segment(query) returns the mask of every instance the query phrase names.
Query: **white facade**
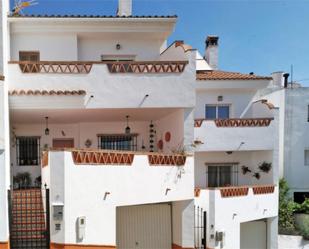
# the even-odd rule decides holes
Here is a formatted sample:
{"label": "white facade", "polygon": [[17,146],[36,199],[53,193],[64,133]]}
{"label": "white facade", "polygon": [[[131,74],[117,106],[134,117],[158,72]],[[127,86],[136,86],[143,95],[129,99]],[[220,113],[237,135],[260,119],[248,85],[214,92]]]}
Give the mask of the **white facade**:
{"label": "white facade", "polygon": [[[196,235],[196,206],[207,212],[206,243],[208,248],[224,248],[237,249],[246,243],[241,231],[248,221],[250,226],[259,230],[260,220],[266,221],[265,249],[277,249],[278,175],[279,163],[282,157],[278,150],[281,145],[279,126],[282,110],[278,110],[279,102],[271,106],[265,103],[264,96],[274,89],[270,78],[248,75],[239,75],[244,78],[199,79],[199,74],[214,71],[198,52],[179,40],[167,47],[166,42],[176,23],[176,17],[132,17],[130,1],[120,1],[118,17],[52,17],[8,16],[7,54],[8,62],[4,64],[7,88],[0,88],[0,99],[4,101],[2,112],[5,118],[0,126],[0,151],[6,149],[7,157],[4,166],[0,168],[0,208],[8,211],[7,194],[9,178],[28,171],[33,181],[40,179],[50,190],[50,215],[51,248],[89,247],[108,248],[127,248],[133,245],[148,248],[195,248],[202,238]],[[136,142],[133,152],[114,150],[103,148],[102,136],[128,135],[125,131],[126,126],[130,127],[130,134],[135,134]],[[209,169],[213,167],[229,166],[232,170],[227,177],[233,179],[221,185],[211,186],[212,179],[209,175]],[[24,157],[19,140],[25,138],[35,138],[39,153],[35,158]],[[227,106],[229,115],[222,120],[218,117],[210,119],[205,114],[207,106]],[[0,223],[0,243],[8,239],[8,222]],[[30,52],[37,59],[30,61],[21,60],[21,55]],[[271,165],[269,172],[262,172],[259,167],[263,162]],[[155,231],[167,231],[159,240],[155,238]],[[54,216],[58,207],[63,208],[63,217]],[[247,175],[241,171],[244,165],[251,171]],[[81,220],[86,222],[81,232],[78,225]],[[215,47],[215,59],[216,66],[219,47]],[[7,220],[7,214],[1,213],[1,220]],[[70,148],[64,148],[64,143],[70,141]],[[133,228],[131,234],[123,227]],[[216,174],[219,183],[222,177]],[[222,238],[215,238],[221,232]],[[156,132],[150,137],[153,128]]]}

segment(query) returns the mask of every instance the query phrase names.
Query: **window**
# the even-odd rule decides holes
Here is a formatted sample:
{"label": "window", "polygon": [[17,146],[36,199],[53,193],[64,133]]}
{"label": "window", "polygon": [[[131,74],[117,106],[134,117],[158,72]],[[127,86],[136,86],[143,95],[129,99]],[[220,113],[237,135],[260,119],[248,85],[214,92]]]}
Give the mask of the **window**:
{"label": "window", "polygon": [[101,61],[117,61],[115,62],[120,61],[134,61],[135,59],[135,55],[101,55]]}
{"label": "window", "polygon": [[237,185],[238,179],[238,174],[237,165],[228,164],[218,165],[220,164],[216,165],[207,166],[207,187],[222,187],[226,186]]}
{"label": "window", "polygon": [[22,61],[40,61],[40,53],[37,51],[20,51],[19,54],[19,60]]}
{"label": "window", "polygon": [[[19,54],[19,60],[21,61],[25,61],[36,62],[40,61],[40,53],[36,51],[20,51]],[[39,72],[39,66],[38,64],[29,66],[29,65],[24,64],[20,64],[20,69],[21,67],[22,72],[31,73],[35,73]]]}
{"label": "window", "polygon": [[304,153],[304,164],[307,166],[309,166],[309,150],[305,150]]}
{"label": "window", "polygon": [[39,163],[40,157],[39,159],[40,151],[40,139],[37,137],[17,137],[16,139],[17,159],[17,164],[21,166],[32,166],[39,165]]}
{"label": "window", "polygon": [[205,115],[206,119],[224,119],[229,118],[230,114],[230,106],[228,105],[206,105],[205,111]]}
{"label": "window", "polygon": [[117,150],[132,151],[136,151],[137,149],[137,134],[115,134],[111,135],[107,134],[102,134],[104,135],[98,135],[98,146],[100,149],[111,150]]}
{"label": "window", "polygon": [[294,202],[301,204],[305,201],[306,198],[309,198],[309,192],[294,192]]}

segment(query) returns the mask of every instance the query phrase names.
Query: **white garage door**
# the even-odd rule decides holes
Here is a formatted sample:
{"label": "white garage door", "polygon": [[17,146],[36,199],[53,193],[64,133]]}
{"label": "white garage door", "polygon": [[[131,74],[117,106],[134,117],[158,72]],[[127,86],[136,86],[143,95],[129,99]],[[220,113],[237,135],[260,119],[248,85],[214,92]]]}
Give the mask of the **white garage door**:
{"label": "white garage door", "polygon": [[116,213],[117,231],[117,249],[171,249],[171,207],[167,204],[159,204],[157,205],[146,205],[123,207],[118,207]]}
{"label": "white garage door", "polygon": [[240,248],[243,249],[266,249],[267,247],[267,228],[266,221],[262,220],[260,221],[255,221],[251,222],[241,223],[240,228]]}

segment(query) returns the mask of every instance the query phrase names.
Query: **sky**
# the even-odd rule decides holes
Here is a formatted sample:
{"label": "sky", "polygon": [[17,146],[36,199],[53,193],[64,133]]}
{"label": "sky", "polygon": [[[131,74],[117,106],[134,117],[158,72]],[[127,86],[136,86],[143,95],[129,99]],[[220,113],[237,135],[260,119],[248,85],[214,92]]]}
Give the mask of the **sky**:
{"label": "sky", "polygon": [[[174,32],[168,40],[169,44],[175,40],[181,40],[195,48],[203,55],[205,50],[205,39],[207,35],[219,35],[219,70],[234,71],[245,73],[253,72],[258,75],[268,75],[276,71],[291,72],[291,65],[293,69],[293,81],[297,81],[303,85],[309,86],[309,0],[133,0],[133,15],[178,15],[178,21]],[[39,3],[24,10],[24,14],[98,14],[115,15],[117,7],[118,0],[35,0]],[[11,0],[11,6],[15,3]]]}

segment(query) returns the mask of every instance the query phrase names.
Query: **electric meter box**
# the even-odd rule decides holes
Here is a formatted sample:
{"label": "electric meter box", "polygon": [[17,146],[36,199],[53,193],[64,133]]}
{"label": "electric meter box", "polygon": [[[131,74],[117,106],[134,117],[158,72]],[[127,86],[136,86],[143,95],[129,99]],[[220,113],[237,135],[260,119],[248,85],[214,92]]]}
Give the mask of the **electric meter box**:
{"label": "electric meter box", "polygon": [[52,204],[53,214],[53,219],[57,221],[61,221],[63,220],[63,216],[64,204],[62,203],[54,203]]}

